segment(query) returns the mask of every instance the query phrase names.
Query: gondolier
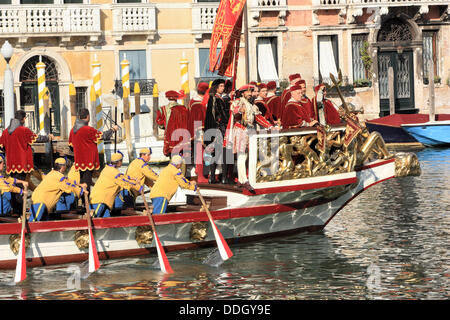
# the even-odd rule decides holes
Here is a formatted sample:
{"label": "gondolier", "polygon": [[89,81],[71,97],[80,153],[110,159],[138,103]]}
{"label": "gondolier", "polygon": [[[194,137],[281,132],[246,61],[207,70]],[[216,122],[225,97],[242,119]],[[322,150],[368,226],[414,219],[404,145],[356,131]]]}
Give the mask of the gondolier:
{"label": "gondolier", "polygon": [[157,181],[152,188],[149,196],[153,204],[153,214],[161,214],[166,212],[168,203],[176,192],[179,187],[195,191],[197,190],[197,186],[196,182],[187,180],[183,175],[180,169],[182,165],[183,161],[182,157],[178,155],[174,155],[171,159],[169,165],[162,170]]}
{"label": "gondolier", "polygon": [[69,135],[69,146],[73,147],[74,157],[74,164],[75,170],[80,172],[80,182],[88,184],[88,190],[93,184],[92,177],[94,171],[100,169],[99,153],[98,152],[97,144],[101,139],[106,140],[110,140],[114,132],[120,128],[116,125],[113,125],[112,128],[104,132],[103,133],[88,125],[90,118],[89,110],[84,108],[78,112],[78,117]]}
{"label": "gondolier", "polygon": [[156,121],[159,127],[165,130],[164,133],[164,142],[163,151],[164,155],[170,157],[173,151],[177,154],[182,153],[186,156],[190,153],[190,139],[185,142],[186,135],[184,134],[177,135],[174,131],[178,129],[184,129],[187,134],[190,126],[188,125],[189,119],[189,112],[185,105],[178,104],[177,100],[185,98],[184,92],[179,92],[172,90],[165,92],[166,97],[169,101],[169,103],[157,110],[157,117]]}
{"label": "gondolier", "polygon": [[129,190],[132,188],[140,193],[143,187],[139,182],[130,179],[118,170],[122,165],[123,157],[122,153],[115,153],[111,155],[111,163],[109,164],[102,170],[98,179],[91,191],[90,200],[90,207],[93,211],[93,217],[104,217],[102,218],[110,217],[110,212],[114,207],[114,203],[117,196],[121,189],[121,188]]}
{"label": "gondolier", "polygon": [[48,219],[48,216],[56,206],[56,212],[60,211],[57,204],[61,196],[65,193],[72,195],[72,200],[75,201],[75,196],[80,197],[84,192],[88,192],[86,184],[78,184],[63,175],[67,168],[66,161],[64,158],[57,158],[55,161],[52,171],[47,174],[35,190],[32,195],[31,216],[30,214],[29,222],[39,221]]}
{"label": "gondolier", "polygon": [[[140,185],[144,185],[151,188],[158,177],[158,174],[152,170],[149,164],[152,152],[151,148],[143,148],[139,150],[139,157],[131,162],[128,167],[126,172],[126,176],[137,181]],[[114,209],[134,207],[134,203],[135,199],[138,194],[123,188],[119,193],[115,200]]]}
{"label": "gondolier", "polygon": [[[1,198],[0,200],[1,204],[0,209],[1,210],[0,215],[4,216],[10,214],[13,209],[12,206],[13,205],[12,200],[13,193],[17,194],[22,195],[23,189],[17,186],[17,184],[21,184],[23,187],[28,186],[28,182],[26,181],[19,180],[15,178],[9,177],[4,177],[1,173],[0,175],[0,186]],[[4,168],[5,162],[4,155],[0,153],[0,173],[2,172]],[[21,208],[16,208],[19,210]]]}

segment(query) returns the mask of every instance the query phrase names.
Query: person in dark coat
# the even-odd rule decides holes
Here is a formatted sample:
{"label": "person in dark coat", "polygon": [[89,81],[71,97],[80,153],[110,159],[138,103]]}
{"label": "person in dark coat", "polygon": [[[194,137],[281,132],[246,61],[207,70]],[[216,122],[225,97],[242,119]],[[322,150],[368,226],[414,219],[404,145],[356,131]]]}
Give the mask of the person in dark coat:
{"label": "person in dark coat", "polygon": [[223,139],[225,136],[229,119],[230,111],[230,106],[222,97],[225,87],[225,80],[221,79],[216,79],[213,82],[209,90],[209,97],[207,105],[205,120],[205,129],[204,142],[205,146],[209,146],[208,151],[214,147],[214,151],[210,155],[214,157],[209,165],[210,176],[209,177],[209,183],[217,183],[215,172],[217,164],[221,164],[222,174],[222,183],[226,183],[231,181],[227,181],[229,165],[233,165],[234,161],[232,150],[228,149],[223,146]]}

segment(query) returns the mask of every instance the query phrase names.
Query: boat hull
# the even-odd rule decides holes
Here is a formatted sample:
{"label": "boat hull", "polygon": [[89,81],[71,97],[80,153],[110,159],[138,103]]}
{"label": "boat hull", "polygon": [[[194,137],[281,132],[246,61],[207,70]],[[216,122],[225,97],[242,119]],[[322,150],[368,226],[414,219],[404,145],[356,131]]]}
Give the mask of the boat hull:
{"label": "boat hull", "polygon": [[402,125],[402,128],[417,139],[420,142],[427,146],[431,146],[435,147],[440,146],[450,146],[450,121],[438,121],[436,122],[429,122],[416,124]]}
{"label": "boat hull", "polygon": [[[285,187],[268,189],[256,189],[256,194],[245,194],[229,191],[219,191],[217,195],[227,194],[228,204],[226,208],[210,211],[223,236],[230,245],[237,243],[307,231],[322,230],[342,208],[364,190],[372,186],[395,176],[395,159],[388,160],[378,160],[356,171],[354,177],[342,176],[328,183],[306,184],[297,190],[291,190]],[[79,249],[74,240],[76,230],[87,230],[87,222],[83,219],[60,221],[29,222],[27,232],[30,237],[30,244],[26,251],[27,267],[86,261],[88,258],[88,249]],[[156,248],[153,242],[149,244],[138,243],[135,236],[137,227],[149,224],[148,217],[143,215],[93,219],[94,235],[100,259],[107,259],[148,254],[156,256]],[[211,226],[207,223],[206,236],[203,240],[192,240],[190,232],[194,222],[209,222],[206,212],[186,212],[160,215],[155,215],[154,219],[159,237],[166,251],[215,246],[215,239]],[[15,269],[17,257],[10,248],[10,236],[20,233],[20,223],[0,224],[0,269]],[[215,190],[202,189],[202,194],[215,196]]]}

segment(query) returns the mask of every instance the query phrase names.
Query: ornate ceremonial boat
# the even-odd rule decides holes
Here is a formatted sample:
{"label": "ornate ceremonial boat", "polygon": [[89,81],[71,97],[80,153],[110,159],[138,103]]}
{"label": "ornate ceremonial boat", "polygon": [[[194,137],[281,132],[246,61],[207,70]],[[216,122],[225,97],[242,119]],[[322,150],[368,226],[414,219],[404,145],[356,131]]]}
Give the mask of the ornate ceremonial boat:
{"label": "ornate ceremonial boat", "polygon": [[[254,188],[254,192],[233,185],[201,184],[200,189],[218,228],[231,247],[236,243],[270,237],[323,229],[342,208],[364,190],[376,184],[395,177],[420,174],[420,167],[416,155],[407,153],[391,155],[387,152],[382,139],[377,133],[369,133],[365,130],[353,130],[345,125],[321,129],[309,128],[250,135],[248,172],[250,185]],[[87,221],[82,211],[62,214],[56,220],[26,223],[26,259],[28,267],[84,261],[88,259]],[[208,217],[195,193],[180,189],[169,204],[167,214],[153,216],[159,238],[166,251],[215,246],[215,238]],[[106,259],[149,254],[156,255],[156,248],[148,217],[142,213],[143,206],[138,204],[133,211],[124,211],[110,218],[93,218],[92,223],[96,244],[100,259]],[[21,228],[17,217],[2,217],[0,225],[0,269],[15,269]]]}

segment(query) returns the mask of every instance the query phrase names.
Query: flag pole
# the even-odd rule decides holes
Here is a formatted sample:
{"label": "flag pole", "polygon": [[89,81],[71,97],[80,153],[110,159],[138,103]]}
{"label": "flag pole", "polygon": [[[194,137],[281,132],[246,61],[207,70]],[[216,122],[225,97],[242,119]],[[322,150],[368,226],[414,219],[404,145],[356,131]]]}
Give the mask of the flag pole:
{"label": "flag pole", "polygon": [[248,29],[249,25],[248,20],[248,11],[247,2],[246,0],[244,7],[244,18],[244,23],[245,31],[244,35],[245,47],[245,56],[246,64],[245,75],[246,83],[250,83],[249,66],[249,33]]}

